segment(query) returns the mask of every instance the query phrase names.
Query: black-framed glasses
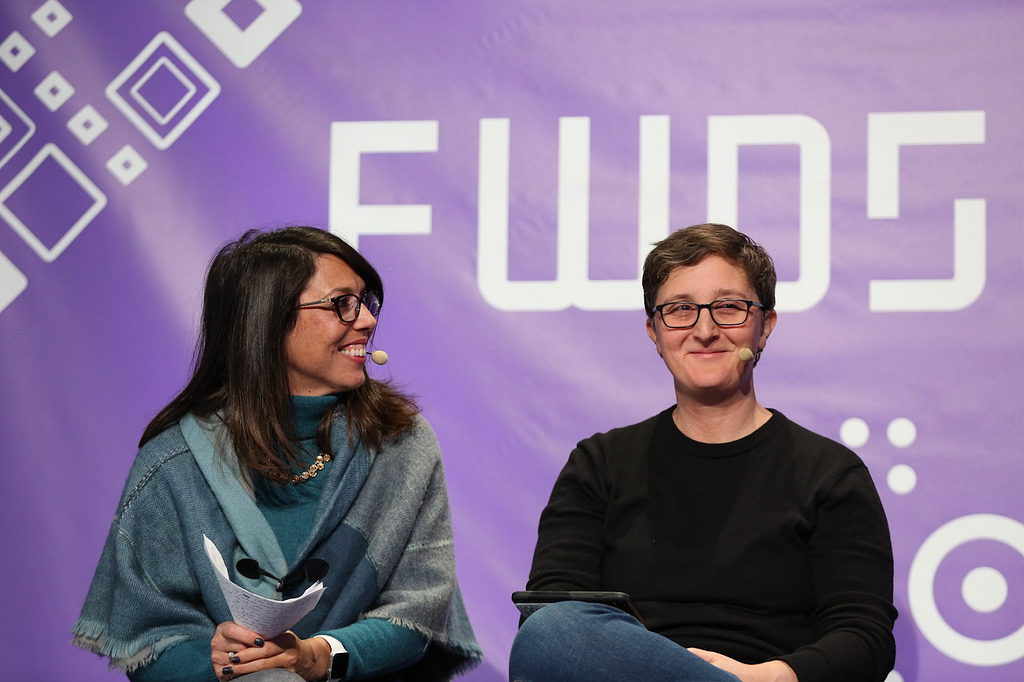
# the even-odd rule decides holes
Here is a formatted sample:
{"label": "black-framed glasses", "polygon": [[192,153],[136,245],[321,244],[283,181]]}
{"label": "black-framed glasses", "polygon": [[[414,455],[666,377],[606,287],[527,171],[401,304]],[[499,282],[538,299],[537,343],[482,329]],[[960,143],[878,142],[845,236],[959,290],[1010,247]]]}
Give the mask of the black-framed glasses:
{"label": "black-framed glasses", "polygon": [[731,327],[743,325],[747,320],[750,308],[755,307],[764,310],[764,306],[751,300],[741,299],[719,299],[706,304],[700,304],[690,301],[671,301],[655,306],[651,311],[652,318],[655,313],[660,314],[663,323],[667,328],[682,329],[691,328],[695,326],[699,320],[701,310],[707,309],[714,323],[722,327]]}
{"label": "black-framed glasses", "polygon": [[381,307],[379,296],[373,291],[368,291],[361,295],[350,293],[316,301],[301,303],[295,307],[300,308],[328,305],[332,305],[340,321],[346,324],[350,324],[356,321],[360,314],[362,306],[366,307],[368,311],[374,318],[378,317]]}

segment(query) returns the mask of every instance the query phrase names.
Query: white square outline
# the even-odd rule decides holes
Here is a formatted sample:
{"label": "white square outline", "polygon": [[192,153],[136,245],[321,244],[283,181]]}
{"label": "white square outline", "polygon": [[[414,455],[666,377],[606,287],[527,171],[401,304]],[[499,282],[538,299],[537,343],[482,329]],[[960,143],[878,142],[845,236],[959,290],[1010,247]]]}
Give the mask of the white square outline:
{"label": "white square outline", "polygon": [[[48,37],[52,38],[71,22],[73,15],[57,0],[48,0],[30,15],[33,21]],[[51,22],[46,15],[52,12],[56,18]]]}
{"label": "white square outline", "polygon": [[[148,168],[148,162],[130,144],[126,144],[106,162],[106,168],[122,185],[127,186],[133,182],[143,172]],[[124,160],[130,160],[134,165],[130,171],[126,171],[122,164]]]}
{"label": "white square outline", "polygon": [[[167,32],[161,31],[150,42],[132,61],[107,87],[105,91],[106,96],[114,105],[157,149],[167,150],[220,93],[220,84]],[[117,92],[129,79],[161,45],[165,45],[209,90],[184,117],[165,135],[161,135]]]}
{"label": "white square outline", "polygon": [[298,0],[254,0],[265,9],[244,31],[222,11],[232,0],[191,0],[185,9],[185,14],[216,47],[238,68],[246,68],[270,46],[302,13],[302,6]]}
{"label": "white square outline", "polygon": [[[53,143],[47,143],[0,193],[0,215],[36,253],[44,262],[52,262],[69,246],[93,219],[105,208],[107,201],[106,195]],[[94,201],[93,205],[77,220],[52,248],[47,248],[32,232],[4,203],[38,168],[49,157],[53,157],[64,170]]]}
{"label": "white square outline", "polygon": [[[12,72],[17,72],[34,55],[36,51],[33,45],[19,32],[15,30],[6,38],[0,43],[0,59],[8,68]],[[18,47],[22,49],[24,56],[20,55],[16,56],[10,54],[9,43],[12,42]]]}
{"label": "white square outline", "polygon": [[[110,125],[103,116],[91,105],[87,104],[68,120],[67,127],[79,140],[82,144],[87,146],[100,136]],[[86,120],[94,123],[94,128],[87,128],[82,125]]]}
{"label": "white square outline", "polygon": [[[129,90],[134,100],[140,104],[152,118],[156,120],[162,125],[166,125],[195,95],[198,90],[193,82],[186,77],[167,57],[160,57],[139,81]],[[185,86],[187,93],[171,110],[168,114],[162,116],[140,92],[141,88],[151,79],[153,75],[161,66],[167,68],[178,81]]]}
{"label": "white square outline", "polygon": [[[36,87],[33,92],[36,96],[51,112],[55,112],[69,100],[75,93],[75,89],[58,71],[54,70],[43,79]],[[53,88],[56,88],[58,92],[54,94],[49,91]]]}
{"label": "white square outline", "polygon": [[30,119],[24,113],[6,94],[1,88],[0,91],[0,98],[15,114],[22,122],[26,124],[28,130],[19,142],[5,155],[0,160],[0,168],[2,168],[27,142],[34,134],[36,130],[34,122]]}
{"label": "white square outline", "polygon": [[22,272],[0,251],[0,313],[21,294],[26,289],[28,280]]}
{"label": "white square outline", "polygon": [[13,130],[13,126],[0,114],[0,145]]}

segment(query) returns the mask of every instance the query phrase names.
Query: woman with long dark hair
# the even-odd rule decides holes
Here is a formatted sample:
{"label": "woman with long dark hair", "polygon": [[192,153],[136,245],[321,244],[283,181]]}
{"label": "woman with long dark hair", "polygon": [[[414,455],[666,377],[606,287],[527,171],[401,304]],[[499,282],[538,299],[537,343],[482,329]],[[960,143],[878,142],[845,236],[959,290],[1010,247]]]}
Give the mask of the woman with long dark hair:
{"label": "woman with long dark hair", "polygon": [[[448,680],[482,658],[463,606],[456,578],[446,487],[437,441],[412,399],[367,375],[364,365],[384,296],[382,281],[370,263],[340,238],[316,228],[292,227],[269,232],[251,231],[221,249],[210,266],[205,288],[201,331],[192,376],[184,390],[156,415],[145,431],[81,615],[74,627],[75,644],[106,656],[135,682],[170,680],[322,680],[327,679]],[[234,568],[240,560],[254,560],[265,574],[253,579],[236,572],[231,579],[251,591],[273,599],[290,599],[306,589],[309,565],[327,566],[326,591],[315,608],[287,632],[270,640],[233,622],[204,547],[205,534]]]}

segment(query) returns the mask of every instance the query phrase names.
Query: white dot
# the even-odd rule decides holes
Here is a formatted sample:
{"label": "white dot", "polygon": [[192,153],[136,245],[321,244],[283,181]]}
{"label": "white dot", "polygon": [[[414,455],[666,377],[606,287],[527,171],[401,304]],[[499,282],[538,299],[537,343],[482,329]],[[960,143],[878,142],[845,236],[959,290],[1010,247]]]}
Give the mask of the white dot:
{"label": "white dot", "polygon": [[845,420],[840,427],[840,437],[843,443],[851,448],[857,448],[862,446],[868,441],[870,433],[867,423],[862,419],[856,417],[852,417]]}
{"label": "white dot", "polygon": [[894,670],[889,673],[884,682],[904,682],[903,676],[897,671]]}
{"label": "white dot", "polygon": [[916,472],[911,466],[904,464],[899,464],[892,467],[887,474],[887,483],[890,489],[897,494],[904,495],[910,493],[915,489],[917,482],[917,476]]}
{"label": "white dot", "polygon": [[1008,594],[1008,586],[1005,577],[996,569],[989,567],[978,567],[969,572],[964,578],[961,589],[962,595],[966,604],[979,613],[990,613],[996,611],[1004,604]]}
{"label": "white dot", "polygon": [[891,444],[900,448],[905,448],[913,444],[916,439],[917,433],[915,424],[911,420],[901,417],[891,421],[887,429],[887,436]]}

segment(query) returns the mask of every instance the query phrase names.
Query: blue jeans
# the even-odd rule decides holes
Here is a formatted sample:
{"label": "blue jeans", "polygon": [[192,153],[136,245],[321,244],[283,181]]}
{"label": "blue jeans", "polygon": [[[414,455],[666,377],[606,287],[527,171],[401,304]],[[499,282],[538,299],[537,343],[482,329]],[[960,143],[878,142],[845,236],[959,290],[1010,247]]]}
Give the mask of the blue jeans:
{"label": "blue jeans", "polygon": [[510,656],[510,682],[738,682],[735,676],[708,663],[667,638],[647,630],[635,618],[612,606],[572,601],[549,604],[531,615],[523,624],[514,641]]}

